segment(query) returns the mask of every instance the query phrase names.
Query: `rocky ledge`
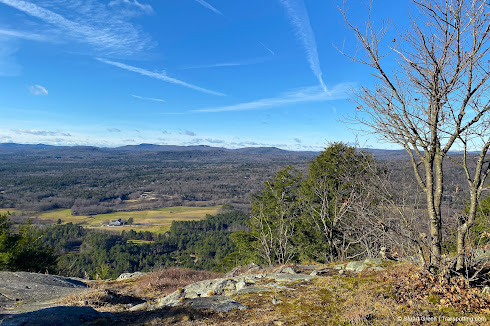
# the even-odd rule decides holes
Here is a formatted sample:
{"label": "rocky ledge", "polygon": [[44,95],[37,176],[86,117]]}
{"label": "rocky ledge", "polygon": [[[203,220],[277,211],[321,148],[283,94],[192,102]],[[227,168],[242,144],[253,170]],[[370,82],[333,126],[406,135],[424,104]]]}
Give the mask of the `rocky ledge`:
{"label": "rocky ledge", "polygon": [[77,279],[51,275],[23,272],[0,272],[0,314],[6,314],[27,312],[54,306],[52,301],[70,295],[83,292],[87,290],[87,284]]}
{"label": "rocky ledge", "polygon": [[[127,306],[127,312],[139,312],[178,308],[203,309],[216,312],[225,313],[237,309],[241,310],[249,308],[237,301],[241,294],[254,293],[270,293],[275,294],[286,291],[294,291],[300,283],[308,282],[317,277],[347,273],[358,273],[366,270],[375,271],[382,270],[383,261],[378,259],[359,262],[354,262],[327,267],[322,267],[314,265],[303,265],[284,267],[277,269],[269,269],[253,264],[236,268],[229,272],[225,277],[193,283],[181,288],[174,292],[155,301],[136,304]],[[111,319],[112,315],[108,313],[101,313],[88,306],[82,307],[64,307],[57,304],[61,298],[88,290],[86,284],[81,280],[41,274],[25,273],[0,272],[0,325],[47,325],[52,326],[61,325],[83,325],[99,318]],[[124,274],[118,280],[123,282],[131,278],[139,278],[142,274]],[[69,324],[66,317],[71,315]],[[279,303],[274,301],[274,297],[271,304]]]}

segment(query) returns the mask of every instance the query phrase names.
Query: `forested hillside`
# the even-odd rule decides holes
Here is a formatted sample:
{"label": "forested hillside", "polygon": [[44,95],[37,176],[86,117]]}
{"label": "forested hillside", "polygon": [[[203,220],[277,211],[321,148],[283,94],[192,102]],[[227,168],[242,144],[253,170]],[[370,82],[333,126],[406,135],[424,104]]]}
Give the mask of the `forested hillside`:
{"label": "forested hillside", "polygon": [[234,261],[226,257],[235,251],[235,244],[229,240],[230,233],[247,229],[246,222],[248,216],[241,211],[229,210],[199,221],[173,222],[169,232],[158,235],[147,232],[128,231],[119,235],[91,230],[71,223],[52,226],[40,231],[28,226],[23,226],[19,235],[6,224],[8,216],[3,216],[0,222],[0,267],[4,270],[25,270],[35,272],[48,272],[69,276],[89,278],[114,278],[125,272],[147,272],[171,266],[176,266],[217,271],[225,271],[234,266]]}
{"label": "forested hillside", "polygon": [[90,147],[61,147],[38,145],[0,144],[0,207],[32,211],[44,211],[59,208],[71,208],[74,215],[83,215],[103,213],[114,211],[144,209],[174,206],[206,206],[230,202],[248,205],[249,193],[258,191],[265,180],[285,165],[292,164],[303,170],[307,163],[316,154],[308,152],[290,152],[272,148],[256,148],[232,150],[202,146],[187,147],[150,145],[128,146],[113,149]]}

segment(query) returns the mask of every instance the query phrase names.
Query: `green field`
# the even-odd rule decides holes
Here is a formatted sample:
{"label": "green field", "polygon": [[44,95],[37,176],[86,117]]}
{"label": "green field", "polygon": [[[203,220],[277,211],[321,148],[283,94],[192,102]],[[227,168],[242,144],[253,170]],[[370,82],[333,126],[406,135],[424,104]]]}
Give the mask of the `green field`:
{"label": "green field", "polygon": [[7,212],[14,213],[19,213],[20,211],[15,209],[9,208],[10,209],[6,208],[0,208],[0,214],[9,213]]}
{"label": "green field", "polygon": [[[116,232],[122,232],[122,230],[148,231],[158,233],[162,233],[169,230],[172,221],[181,221],[198,220],[202,219],[208,214],[212,215],[216,214],[222,205],[207,207],[186,207],[182,206],[174,207],[169,207],[151,210],[124,212],[119,212],[86,216],[71,216],[71,209],[61,209],[49,211],[33,215],[33,218],[51,222],[52,224],[56,224],[59,218],[63,223],[70,223],[81,225],[90,228],[104,229]],[[133,224],[121,226],[108,226],[109,222],[119,219],[126,222],[129,218],[133,218]]]}

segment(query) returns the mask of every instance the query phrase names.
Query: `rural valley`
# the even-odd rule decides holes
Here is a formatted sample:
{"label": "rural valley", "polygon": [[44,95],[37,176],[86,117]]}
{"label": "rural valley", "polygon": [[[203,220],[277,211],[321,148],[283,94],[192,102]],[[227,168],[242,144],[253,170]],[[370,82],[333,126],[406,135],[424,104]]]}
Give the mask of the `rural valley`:
{"label": "rural valley", "polygon": [[490,0],[246,0],[0,0],[0,223],[0,326],[241,326],[490,325],[490,53]]}

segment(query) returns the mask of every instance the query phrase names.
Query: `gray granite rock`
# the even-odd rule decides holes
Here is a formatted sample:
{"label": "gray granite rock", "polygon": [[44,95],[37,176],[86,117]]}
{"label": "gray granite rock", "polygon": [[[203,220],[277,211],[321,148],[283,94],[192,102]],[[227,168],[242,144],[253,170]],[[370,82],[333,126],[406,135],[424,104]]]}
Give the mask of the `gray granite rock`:
{"label": "gray granite rock", "polygon": [[[315,276],[299,274],[271,273],[273,274],[259,274],[245,275],[229,278],[221,278],[196,282],[174,292],[158,300],[157,307],[168,306],[176,306],[189,299],[202,298],[220,296],[228,296],[233,294],[240,293],[280,290],[292,290],[276,282],[289,282],[311,280]],[[262,279],[267,280],[273,280],[267,286],[255,287],[256,282]]]}
{"label": "gray granite rock", "polygon": [[86,291],[87,285],[83,282],[75,279],[51,275],[23,272],[4,272],[0,272],[0,313],[20,313],[32,311],[54,306],[52,302],[54,300],[60,299],[69,295]]}
{"label": "gray granite rock", "polygon": [[348,262],[347,264],[345,268],[345,269],[349,271],[360,272],[364,270],[369,266],[363,262],[358,261]]}
{"label": "gray granite rock", "polygon": [[216,312],[225,312],[223,313],[229,312],[235,309],[242,310],[249,308],[237,302],[226,296],[211,296],[209,297],[200,297],[188,300],[182,301],[180,305],[197,309],[208,309],[212,310]]}
{"label": "gray granite rock", "polygon": [[135,305],[128,309],[128,310],[132,312],[139,311],[150,311],[155,309],[156,308],[155,306],[148,303],[149,302],[145,302],[140,304]]}
{"label": "gray granite rock", "polygon": [[332,270],[329,269],[318,269],[320,270],[315,270],[310,273],[311,276],[319,276],[327,274]]}
{"label": "gray granite rock", "polygon": [[293,274],[297,274],[297,272],[291,267],[284,267],[280,269],[275,273]]}
{"label": "gray granite rock", "polygon": [[95,319],[103,317],[110,318],[110,313],[101,313],[90,307],[76,307],[60,306],[58,307],[48,308],[26,313],[5,316],[0,322],[0,325],[5,326],[81,326],[93,322]]}
{"label": "gray granite rock", "polygon": [[332,268],[334,269],[339,270],[345,269],[345,264],[338,264],[336,266],[335,264]]}
{"label": "gray granite rock", "polygon": [[273,279],[277,282],[284,282],[305,281],[311,280],[316,277],[315,276],[303,274],[287,274],[276,273],[272,274],[268,274],[268,278],[269,277]]}
{"label": "gray granite rock", "polygon": [[141,276],[145,274],[141,272],[135,272],[133,273],[123,273],[115,280],[118,280],[119,281],[128,279]]}

